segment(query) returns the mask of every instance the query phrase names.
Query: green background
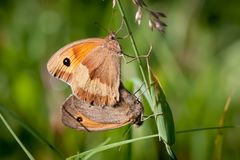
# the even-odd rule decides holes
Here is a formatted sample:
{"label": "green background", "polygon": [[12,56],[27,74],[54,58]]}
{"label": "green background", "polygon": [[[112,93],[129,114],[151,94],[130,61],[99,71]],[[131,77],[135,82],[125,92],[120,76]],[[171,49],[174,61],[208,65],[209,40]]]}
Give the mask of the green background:
{"label": "green background", "polygon": [[[93,0],[88,1],[82,0],[62,0],[58,1],[42,0],[0,0],[0,105],[17,114],[24,122],[52,144],[66,157],[82,152],[95,147],[110,137],[112,142],[122,141],[126,139],[147,135],[156,134],[157,130],[154,119],[149,119],[139,128],[133,128],[128,134],[124,134],[128,127],[118,129],[110,131],[95,133],[79,132],[64,126],[61,122],[60,106],[71,92],[68,85],[51,77],[46,70],[46,64],[51,55],[66,44],[76,40],[91,37],[104,37],[111,31],[117,31],[122,21],[117,7],[113,10],[111,1]],[[173,113],[176,131],[197,128],[218,126],[227,98],[232,95],[232,101],[225,118],[225,125],[235,125],[240,124],[240,91],[240,1],[208,0],[161,1],[153,0],[146,1],[150,8],[164,12],[168,17],[162,20],[168,25],[166,33],[162,34],[155,30],[151,31],[148,26],[148,14],[143,11],[143,20],[140,27],[135,22],[135,15],[137,8],[130,0],[125,0],[123,4],[124,9],[139,50],[143,54],[147,54],[150,44],[154,47],[150,59],[150,64],[154,72],[160,80]],[[199,160],[216,158],[216,151],[222,146],[221,155],[222,159],[240,159],[240,129],[236,128],[222,130],[223,142],[215,145],[215,141],[218,134],[217,130],[208,130],[195,132],[176,134],[176,143],[173,148],[178,158]],[[156,138],[137,142],[109,150],[96,155],[91,159],[168,159],[164,146]],[[37,159],[59,159],[58,155],[45,144],[37,139],[19,124],[19,119],[11,116],[5,112],[2,112],[14,131],[28,150]],[[27,159],[26,155],[3,124],[0,121],[0,159]],[[124,84],[130,89],[129,84],[141,76],[136,62],[127,64],[123,61],[122,65],[121,78]],[[134,55],[129,39],[119,40],[125,54]],[[144,103],[145,115],[151,115],[148,105]],[[126,34],[124,27],[118,36],[123,38]],[[135,85],[135,90],[140,86]]]}

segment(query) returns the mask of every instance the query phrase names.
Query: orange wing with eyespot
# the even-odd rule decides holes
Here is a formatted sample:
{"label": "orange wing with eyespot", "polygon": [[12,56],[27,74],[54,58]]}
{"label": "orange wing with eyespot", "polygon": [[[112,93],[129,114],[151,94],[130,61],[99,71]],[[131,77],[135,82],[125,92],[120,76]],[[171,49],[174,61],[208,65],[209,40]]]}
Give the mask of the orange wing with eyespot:
{"label": "orange wing with eyespot", "polygon": [[98,108],[100,107],[90,105],[84,101],[79,100],[73,95],[69,96],[66,100],[62,106],[62,122],[67,126],[78,130],[93,131],[100,131],[113,129],[118,128],[130,124],[135,124],[138,126],[142,124],[142,118],[143,110],[142,106],[140,102],[136,101],[136,97],[132,95],[126,90],[123,87],[121,90],[121,100],[115,107],[107,106],[103,108]]}
{"label": "orange wing with eyespot", "polygon": [[74,42],[64,47],[55,53],[49,61],[47,65],[48,70],[53,76],[62,80],[70,85],[74,94],[80,99],[92,104],[103,106],[108,105],[112,105],[116,104],[119,100],[120,69],[120,55],[121,49],[119,43],[115,40],[108,36],[104,39],[98,38],[93,38]]}
{"label": "orange wing with eyespot", "polygon": [[129,121],[131,120],[122,122],[117,123],[113,123],[109,122],[110,123],[104,123],[96,122],[90,119],[79,112],[78,111],[72,115],[71,114],[66,108],[67,107],[63,106],[62,111],[62,121],[65,125],[74,129],[80,130],[84,130],[89,132],[92,131],[101,131],[113,129],[122,127],[123,126],[127,125],[133,122]]}
{"label": "orange wing with eyespot", "polygon": [[71,43],[65,46],[56,52],[50,59],[47,64],[47,68],[49,73],[51,74],[55,77],[60,79],[69,84],[71,83],[73,74],[81,62],[86,56],[92,50],[103,43],[105,39],[97,38],[89,38],[91,39],[82,40]]}

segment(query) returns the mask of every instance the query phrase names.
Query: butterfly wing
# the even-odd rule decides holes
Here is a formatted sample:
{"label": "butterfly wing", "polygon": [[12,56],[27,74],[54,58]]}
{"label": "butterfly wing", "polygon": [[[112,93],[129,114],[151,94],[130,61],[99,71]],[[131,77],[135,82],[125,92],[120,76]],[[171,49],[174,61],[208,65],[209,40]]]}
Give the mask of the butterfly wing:
{"label": "butterfly wing", "polygon": [[87,101],[89,103],[102,106],[109,105],[114,105],[119,99],[120,70],[120,58],[119,54],[121,51],[119,44],[116,40],[108,39],[110,37],[104,38],[106,39],[95,38],[74,42],[64,47],[55,53],[49,61],[47,65],[48,70],[53,76],[58,78],[69,84],[71,87],[73,92],[79,99]]}
{"label": "butterfly wing", "polygon": [[[106,106],[104,109],[97,106],[91,106],[83,101],[80,100],[73,95],[71,95],[64,103],[62,107],[62,122],[67,126],[78,130],[93,131],[100,131],[112,129],[121,127],[131,123],[128,116],[127,117],[126,111],[123,111],[123,113],[116,111],[114,111],[114,108],[110,106]],[[118,115],[117,117],[113,115]]]}
{"label": "butterfly wing", "polygon": [[91,105],[77,98],[73,95],[67,98],[62,107],[62,120],[65,125],[78,130],[93,131],[99,131],[112,129],[119,128],[126,125],[131,124],[136,124],[137,126],[141,125],[143,121],[142,122],[143,108],[141,102],[138,101],[135,96],[131,94],[124,88],[120,87],[120,100],[114,107],[110,106],[104,106],[104,108],[99,107]]}
{"label": "butterfly wing", "polygon": [[83,60],[77,69],[75,74],[82,75],[86,75],[80,79],[78,77],[74,77],[72,83],[72,89],[74,94],[81,99],[86,101],[92,104],[103,106],[108,105],[114,105],[119,99],[119,95],[120,73],[120,57],[112,51],[105,47],[96,48],[89,54]]}
{"label": "butterfly wing", "polygon": [[103,43],[103,39],[97,38],[92,38],[90,39],[82,40],[71,43],[65,46],[56,52],[50,59],[47,64],[47,68],[49,73],[55,77],[60,79],[69,84],[71,83],[73,75],[80,63],[89,52],[97,46]]}

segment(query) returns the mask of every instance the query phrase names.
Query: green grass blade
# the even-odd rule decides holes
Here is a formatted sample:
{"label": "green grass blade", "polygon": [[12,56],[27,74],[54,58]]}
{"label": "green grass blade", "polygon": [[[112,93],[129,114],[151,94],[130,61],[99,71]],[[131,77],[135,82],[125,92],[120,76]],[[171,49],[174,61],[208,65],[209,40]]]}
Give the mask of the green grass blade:
{"label": "green grass blade", "polygon": [[199,128],[189,129],[176,131],[176,134],[179,134],[190,133],[203,131],[212,130],[227,129],[236,128],[240,128],[240,125],[227,125],[223,126],[220,127],[218,126],[212,127],[207,127]]}
{"label": "green grass blade", "polygon": [[102,146],[92,149],[89,150],[76,155],[74,155],[70,157],[67,158],[67,160],[76,159],[80,159],[89,154],[90,153],[94,152],[94,154],[107,150],[117,147],[130,143],[131,143],[142,140],[158,137],[158,134],[154,134],[156,135],[151,135],[138,138],[136,138],[128,140],[123,141],[110,144]]}
{"label": "green grass blade", "polygon": [[171,146],[169,146],[166,142],[165,145],[167,151],[169,155],[172,160],[177,160],[177,158],[172,149],[171,150]]}
{"label": "green grass blade", "polygon": [[159,132],[160,135],[162,140],[166,143],[171,146],[175,143],[175,131],[174,124],[173,120],[172,113],[168,104],[169,103],[158,103],[157,105],[157,109],[158,113],[162,113],[164,115],[158,115],[156,118],[158,128]]}
{"label": "green grass blade", "polygon": [[142,86],[141,88],[140,89],[141,93],[139,94],[142,94],[146,99],[150,107],[152,101],[150,95],[145,91],[150,90],[145,86],[147,85],[142,85],[144,86],[141,85],[143,84],[141,80],[138,78],[132,78],[131,80],[134,84],[135,87],[139,88],[141,86]]}
{"label": "green grass blade", "polygon": [[0,117],[2,121],[6,127],[9,131],[20,146],[26,154],[30,160],[34,160],[33,156],[31,154],[26,148],[16,135],[9,125],[8,124],[4,117],[3,117],[1,113],[0,112]]}
{"label": "green grass blade", "polygon": [[[65,159],[69,160],[76,159],[82,159],[86,157],[84,156],[92,156],[100,152],[107,150],[124,145],[130,143],[131,143],[142,140],[153,138],[155,138],[159,136],[158,134],[153,134],[155,135],[143,136],[145,137],[136,138],[124,141],[114,143],[102,146],[101,144],[99,147],[83,152],[79,154],[74,155],[67,158]],[[176,134],[188,133],[200,131],[212,130],[216,130],[222,128],[220,129],[235,128],[240,128],[240,125],[236,125],[234,126],[213,127],[199,128],[195,129],[189,129],[178,131],[176,131]],[[165,142],[165,145],[167,145],[166,148],[168,152],[172,152],[173,156],[176,160],[176,158],[169,145],[168,146]],[[108,140],[104,141],[106,142],[103,142],[104,144],[108,142]],[[88,155],[91,154],[93,155]]]}
{"label": "green grass blade", "polygon": [[64,159],[64,157],[62,153],[54,146],[49,142],[34,129],[32,128],[28,125],[19,117],[13,112],[7,108],[0,105],[0,111],[5,113],[7,114],[14,119],[15,119],[15,122],[19,124],[19,125],[25,129],[33,136],[41,142],[47,145],[59,158]]}
{"label": "green grass blade", "polygon": [[156,76],[154,76],[154,80],[155,84],[154,92],[156,97],[157,104],[156,109],[157,109],[157,113],[161,113],[164,115],[159,115],[156,117],[156,121],[158,125],[158,130],[162,140],[166,143],[171,146],[175,143],[175,131],[174,122],[171,110],[169,105],[167,101],[164,93],[159,81],[158,81]]}
{"label": "green grass blade", "polygon": [[[167,101],[164,93],[162,88],[161,87],[160,83],[157,78],[154,74],[152,74],[153,78],[154,86],[154,90],[152,90],[152,96],[155,96],[155,101],[156,106],[154,106],[154,114],[157,115],[158,113],[162,113],[162,115],[155,116],[158,132],[160,139],[162,139],[165,144],[166,148],[167,151],[170,157],[175,160],[177,158],[171,148],[171,147],[175,142],[175,130],[173,116],[169,105]],[[151,72],[149,67],[149,74]]]}
{"label": "green grass blade", "polygon": [[[91,152],[84,157],[83,160],[87,160],[88,159],[97,153],[98,152],[95,151]],[[109,138],[107,139],[97,147],[97,148],[105,145],[110,142],[111,139]]]}

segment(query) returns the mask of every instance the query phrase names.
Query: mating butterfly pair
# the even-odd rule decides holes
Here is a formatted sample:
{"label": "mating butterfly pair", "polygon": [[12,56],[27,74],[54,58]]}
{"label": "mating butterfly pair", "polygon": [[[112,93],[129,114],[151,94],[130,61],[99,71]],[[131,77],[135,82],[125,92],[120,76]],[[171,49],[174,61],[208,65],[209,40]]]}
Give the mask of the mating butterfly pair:
{"label": "mating butterfly pair", "polygon": [[74,42],[67,45],[59,50],[52,56],[47,65],[49,73],[67,83],[70,85],[73,93],[64,103],[62,109],[62,120],[64,124],[72,128],[89,131],[96,131],[112,129],[121,127],[131,123],[138,125],[142,123],[143,108],[141,102],[133,95],[128,92],[120,83],[120,66],[122,53],[121,48],[113,32],[105,38],[91,38]]}

